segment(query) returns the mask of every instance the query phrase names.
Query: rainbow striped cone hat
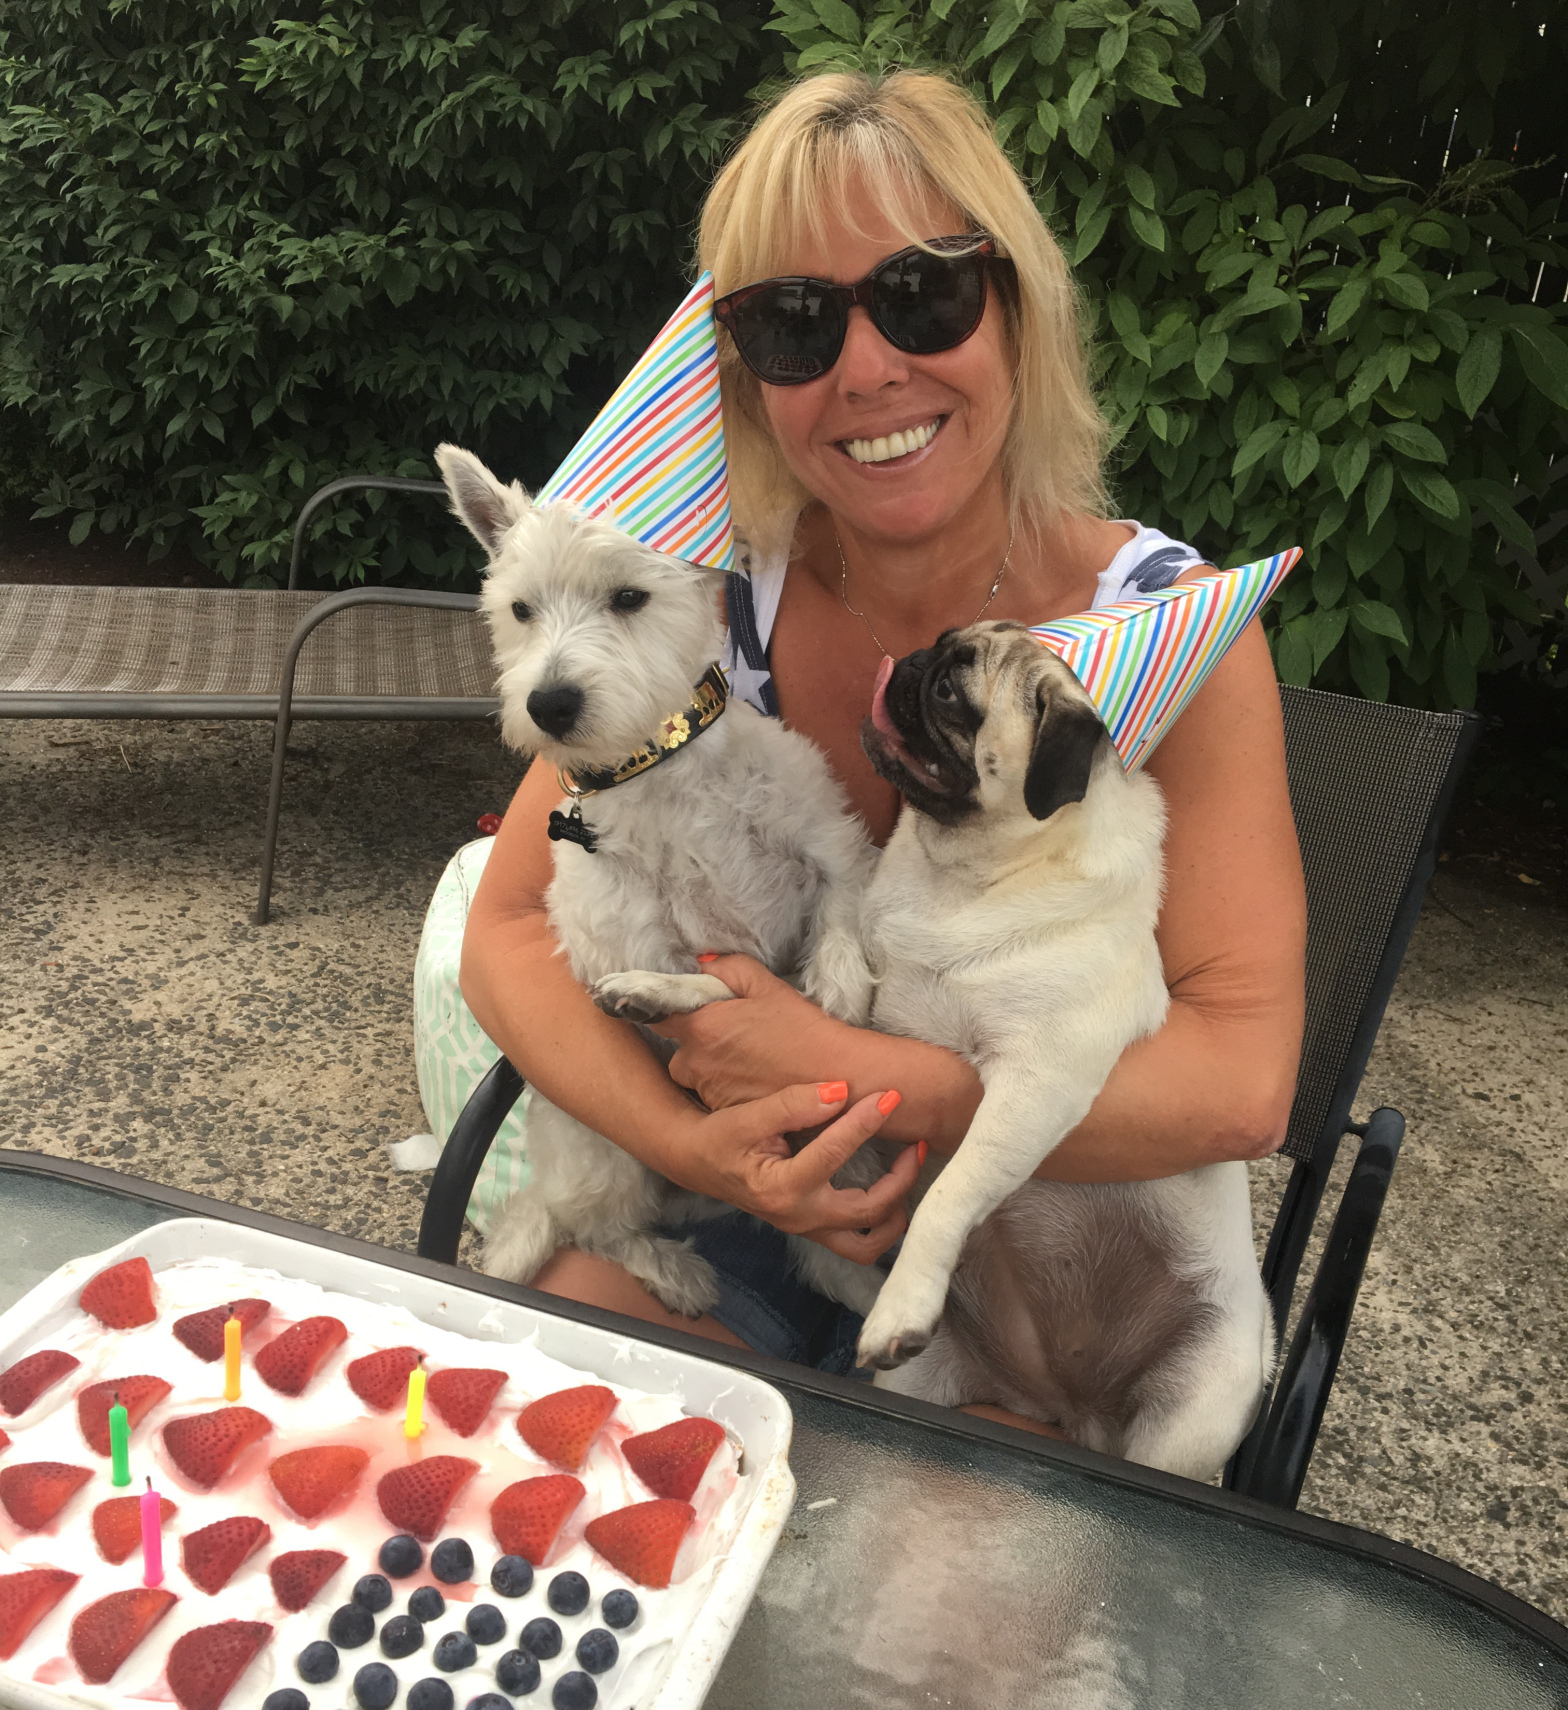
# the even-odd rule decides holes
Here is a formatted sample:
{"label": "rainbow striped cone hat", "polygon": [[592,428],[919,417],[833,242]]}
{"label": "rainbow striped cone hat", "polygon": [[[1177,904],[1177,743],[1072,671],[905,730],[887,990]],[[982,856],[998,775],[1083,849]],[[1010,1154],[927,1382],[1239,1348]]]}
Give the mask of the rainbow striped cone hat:
{"label": "rainbow striped cone hat", "polygon": [[713,569],[732,570],[734,553],[720,397],[712,276],[705,271],[565,460],[535,496],[536,502],[571,500],[587,515],[601,515],[624,533],[659,552]]}
{"label": "rainbow striped cone hat", "polygon": [[1068,664],[1092,699],[1128,774],[1141,766],[1198,689],[1301,556],[1299,547],[1269,558],[1046,625],[1030,628],[1032,636]]}

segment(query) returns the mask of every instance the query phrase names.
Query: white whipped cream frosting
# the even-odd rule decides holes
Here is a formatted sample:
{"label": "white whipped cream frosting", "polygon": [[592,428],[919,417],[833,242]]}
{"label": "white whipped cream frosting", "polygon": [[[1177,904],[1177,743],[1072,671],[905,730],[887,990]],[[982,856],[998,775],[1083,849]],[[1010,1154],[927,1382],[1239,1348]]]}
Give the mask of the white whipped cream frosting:
{"label": "white whipped cream frosting", "polygon": [[[268,1622],[273,1636],[230,1690],[222,1710],[256,1710],[273,1689],[292,1685],[305,1693],[313,1710],[356,1710],[353,1675],[366,1662],[385,1661],[399,1678],[398,1710],[418,1679],[445,1678],[453,1688],[456,1710],[486,1691],[496,1691],[495,1666],[529,1620],[544,1614],[558,1623],[564,1642],[557,1658],[542,1663],[543,1680],[535,1692],[515,1700],[520,1710],[549,1706],[553,1681],[578,1666],[574,1648],[584,1631],[603,1626],[602,1598],[614,1588],[632,1589],[641,1606],[635,1624],[615,1633],[620,1659],[595,1681],[603,1710],[647,1706],[737,1534],[755,1480],[739,1475],[735,1448],[727,1442],[716,1453],[692,1499],[697,1519],[678,1557],[669,1589],[649,1590],[624,1579],[584,1541],[588,1520],[655,1495],[641,1484],[619,1453],[625,1437],[658,1428],[684,1416],[679,1394],[653,1395],[563,1365],[529,1345],[478,1340],[432,1326],[395,1304],[375,1304],[224,1259],[183,1261],[155,1273],[158,1316],[153,1324],[121,1332],[108,1329],[80,1309],[15,1357],[46,1347],[74,1354],[82,1363],[16,1418],[1,1420],[12,1446],[0,1452],[0,1466],[51,1460],[91,1468],[94,1475],[42,1532],[24,1533],[0,1510],[0,1574],[48,1564],[82,1575],[71,1591],[33,1630],[0,1677],[40,1683],[68,1700],[102,1708],[128,1701],[172,1703],[163,1668],[173,1643],[188,1630],[230,1619]],[[407,1659],[386,1659],[377,1641],[342,1651],[337,1678],[318,1686],[301,1681],[294,1660],[311,1640],[325,1638],[332,1610],[350,1601],[354,1582],[378,1571],[379,1545],[397,1530],[379,1512],[376,1481],[399,1465],[434,1455],[462,1455],[481,1464],[413,1577],[392,1581],[393,1603],[376,1617],[377,1633],[421,1585],[435,1585],[446,1599],[446,1615],[425,1627],[424,1646]],[[519,1411],[531,1400],[584,1383],[605,1383],[618,1397],[578,1476],[587,1490],[525,1598],[508,1599],[491,1590],[490,1569],[501,1554],[489,1525],[489,1505],[509,1483],[562,1470],[539,1461],[514,1425]],[[112,1496],[138,1495],[150,1474],[156,1489],[179,1507],[163,1530],[164,1583],[180,1600],[103,1687],[82,1681],[66,1651],[73,1616],[104,1595],[143,1584],[140,1549],[113,1567],[101,1558],[90,1531],[95,1506]],[[161,1443],[168,1420],[231,1405],[223,1397],[224,1364],[201,1361],[173,1336],[175,1319],[240,1298],[265,1297],[272,1304],[264,1322],[245,1336],[240,1404],[261,1411],[274,1424],[213,1491],[200,1491],[173,1467]],[[403,1436],[401,1406],[382,1416],[369,1412],[344,1377],[344,1366],[370,1351],[407,1344],[425,1350],[427,1370],[463,1366],[506,1370],[489,1418],[471,1438],[446,1428],[427,1400],[426,1429],[415,1445]],[[131,1433],[129,1487],[115,1488],[103,1458],[80,1435],[76,1397],[90,1383],[121,1376],[153,1374],[174,1386]],[[306,1524],[282,1506],[266,1468],[283,1452],[323,1443],[349,1443],[369,1450],[371,1461],[349,1497]],[[318,1369],[302,1396],[291,1399],[268,1388],[251,1366],[254,1353],[295,1321],[325,1313],[343,1321],[348,1339]],[[180,1538],[225,1517],[258,1516],[273,1534],[215,1596],[196,1588],[180,1568]],[[302,1612],[285,1613],[275,1600],[266,1567],[276,1556],[291,1550],[334,1548],[349,1558]],[[480,1646],[475,1667],[443,1676],[431,1655],[441,1635],[460,1630],[469,1607],[494,1603],[507,1625],[502,1642]],[[428,1573],[429,1552],[441,1538],[462,1537],[475,1553],[474,1584],[452,1588]],[[550,1610],[544,1594],[554,1574],[573,1568],[586,1577],[591,1599],[582,1616],[562,1616]]]}

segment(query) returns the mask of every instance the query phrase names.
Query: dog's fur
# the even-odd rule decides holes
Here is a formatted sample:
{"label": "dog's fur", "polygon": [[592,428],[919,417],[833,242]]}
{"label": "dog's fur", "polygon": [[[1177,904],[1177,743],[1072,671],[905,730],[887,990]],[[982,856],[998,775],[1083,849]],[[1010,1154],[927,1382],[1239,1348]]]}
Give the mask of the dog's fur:
{"label": "dog's fur", "polygon": [[[747,952],[836,1014],[861,1013],[869,1001],[855,913],[875,855],[820,752],[806,739],[733,699],[720,717],[672,758],[583,803],[597,851],[558,841],[547,903],[550,924],[576,975],[607,1013],[638,1022],[733,995],[719,980],[693,971],[697,954],[710,949]],[[443,445],[436,454],[454,509],[490,557],[482,601],[493,637],[504,740],[544,764],[579,770],[614,766],[648,743],[667,714],[682,709],[722,646],[717,577],[646,549],[610,525],[558,504],[535,507],[518,485],[503,485],[471,454]],[[687,1241],[652,1232],[731,1209],[679,1189],[546,1100],[535,1090],[529,1112],[530,1185],[506,1203],[484,1251],[486,1273],[528,1282],[560,1245],[615,1259],[672,1310],[695,1316],[717,1300],[711,1269]],[[882,1275],[798,1238],[791,1245],[796,1266],[814,1287],[865,1312]],[[575,691],[581,700],[568,727],[541,728],[550,692]],[[648,984],[664,980],[688,999],[679,1005],[646,1001]],[[667,1058],[667,1043],[648,1033],[648,1041]]]}
{"label": "dog's fur", "polygon": [[958,1051],[980,1072],[985,1095],[959,1152],[942,1167],[932,1159],[900,1255],[864,1327],[858,1352],[882,1386],[949,1405],[988,1401],[1060,1427],[1073,1442],[1203,1479],[1217,1474],[1252,1420],[1273,1355],[1269,1315],[1253,1252],[1245,1165],[1217,1163],[1165,1181],[1077,1187],[1032,1180],[1033,1171],[1086,1113],[1124,1048],[1160,1027],[1169,1004],[1155,934],[1162,887],[1163,798],[1151,778],[1125,774],[1093,706],[1072,673],[1017,624],[985,623],[952,633],[897,664],[863,731],[867,754],[907,801],[865,897],[860,932],[876,987],[869,1023]]}

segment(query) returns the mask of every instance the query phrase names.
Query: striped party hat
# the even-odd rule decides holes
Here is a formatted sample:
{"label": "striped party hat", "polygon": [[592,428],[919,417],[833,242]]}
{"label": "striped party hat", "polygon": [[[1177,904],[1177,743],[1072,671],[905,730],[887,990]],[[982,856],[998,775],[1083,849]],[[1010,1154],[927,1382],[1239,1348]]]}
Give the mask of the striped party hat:
{"label": "striped party hat", "polygon": [[590,515],[601,515],[624,533],[662,553],[715,569],[733,569],[734,555],[720,399],[711,274],[705,271],[559,468],[535,495],[536,502],[568,499]]}
{"label": "striped party hat", "polygon": [[1140,767],[1192,697],[1301,556],[1299,547],[1263,560],[1199,578],[1141,597],[1031,629],[1031,635],[1067,663],[1092,699],[1128,774]]}

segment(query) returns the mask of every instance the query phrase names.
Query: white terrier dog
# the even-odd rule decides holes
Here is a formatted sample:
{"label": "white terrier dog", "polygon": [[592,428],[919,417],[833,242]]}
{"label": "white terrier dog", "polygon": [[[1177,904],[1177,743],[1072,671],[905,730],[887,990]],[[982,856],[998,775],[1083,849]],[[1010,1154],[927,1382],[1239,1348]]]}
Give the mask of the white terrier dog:
{"label": "white terrier dog", "polygon": [[[574,971],[605,1012],[639,1022],[732,996],[720,980],[693,971],[697,954],[712,949],[748,953],[834,1014],[863,1014],[870,999],[856,929],[859,899],[874,865],[874,852],[821,754],[807,739],[724,694],[714,669],[722,647],[718,576],[645,548],[610,525],[559,505],[534,506],[519,485],[503,485],[473,455],[446,444],[435,454],[455,511],[490,557],[482,603],[493,635],[505,742],[573,776],[584,796],[552,820],[556,872],[546,898],[551,926]],[[528,1120],[531,1183],[505,1205],[483,1255],[486,1273],[527,1282],[559,1246],[569,1245],[619,1262],[670,1309],[695,1317],[718,1299],[711,1268],[686,1242],[651,1231],[727,1212],[731,1208],[680,1189],[534,1092]],[[795,1264],[811,1286],[865,1313],[882,1276],[803,1238],[791,1238]],[[666,1060],[672,1048],[647,1034]]]}

